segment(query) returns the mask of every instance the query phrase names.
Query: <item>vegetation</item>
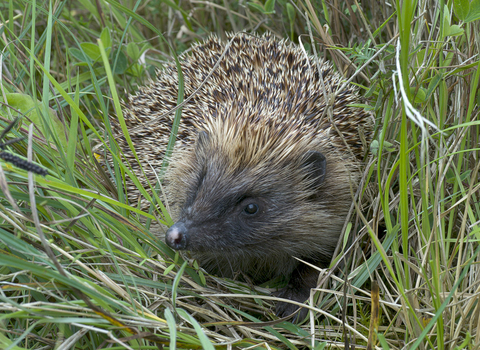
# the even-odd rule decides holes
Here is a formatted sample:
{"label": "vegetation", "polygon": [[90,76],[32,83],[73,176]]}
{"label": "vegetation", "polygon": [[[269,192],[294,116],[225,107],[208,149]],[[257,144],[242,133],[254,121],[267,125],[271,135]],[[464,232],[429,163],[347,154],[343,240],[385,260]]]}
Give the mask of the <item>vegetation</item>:
{"label": "vegetation", "polygon": [[[74,349],[227,348],[338,348],[437,349],[480,349],[480,134],[479,130],[480,0],[365,1],[283,0],[221,1],[187,0],[179,1],[88,0],[62,1],[11,0],[0,2],[0,131],[7,130],[0,141],[0,349]],[[270,32],[304,45],[307,51],[329,58],[340,73],[357,84],[376,120],[376,133],[367,156],[363,183],[356,195],[337,259],[320,275],[318,291],[312,295],[309,318],[297,325],[274,317],[273,285],[255,286],[203,274],[196,264],[173,252],[148,229],[152,222],[172,223],[164,207],[144,212],[126,199],[123,178],[134,177],[112,138],[108,115],[115,115],[123,126],[123,98],[153,77],[157,68],[212,32],[224,38],[225,31]],[[103,167],[104,151],[114,154],[114,164]],[[158,189],[138,189],[158,201]],[[352,249],[342,243],[353,237]],[[16,117],[22,117],[16,127],[11,123]]]}

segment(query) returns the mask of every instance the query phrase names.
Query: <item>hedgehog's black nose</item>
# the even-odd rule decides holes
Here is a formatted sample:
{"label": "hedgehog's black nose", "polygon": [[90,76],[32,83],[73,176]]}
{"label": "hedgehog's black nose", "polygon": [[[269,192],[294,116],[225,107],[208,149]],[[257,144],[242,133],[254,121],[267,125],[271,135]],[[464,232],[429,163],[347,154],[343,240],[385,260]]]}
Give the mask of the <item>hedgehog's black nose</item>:
{"label": "hedgehog's black nose", "polygon": [[187,230],[185,224],[180,221],[169,228],[166,233],[166,238],[165,238],[167,245],[176,250],[182,250],[186,249],[187,243]]}

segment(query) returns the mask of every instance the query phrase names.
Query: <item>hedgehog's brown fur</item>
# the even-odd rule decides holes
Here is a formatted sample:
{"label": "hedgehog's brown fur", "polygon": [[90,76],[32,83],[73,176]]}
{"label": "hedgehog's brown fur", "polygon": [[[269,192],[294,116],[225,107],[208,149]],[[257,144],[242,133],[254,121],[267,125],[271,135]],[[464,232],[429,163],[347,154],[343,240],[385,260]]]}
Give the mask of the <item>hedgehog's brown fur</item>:
{"label": "hedgehog's brown fur", "polygon": [[[233,278],[239,271],[257,283],[281,275],[292,278],[280,295],[298,301],[304,301],[316,280],[315,271],[298,262],[294,256],[324,267],[329,262],[352,200],[351,191],[359,181],[359,161],[365,153],[358,132],[361,128],[366,140],[370,138],[370,118],[368,112],[348,105],[358,102],[357,94],[351,86],[345,86],[341,92],[342,81],[329,64],[306,56],[300,48],[285,41],[279,41],[268,35],[261,37],[237,34],[211,77],[206,78],[227,47],[214,36],[194,48],[180,59],[185,81],[185,99],[199,87],[203,86],[184,107],[172,164],[167,177],[167,190],[177,224],[168,232],[170,245],[191,251],[209,272]],[[127,126],[132,129],[147,121],[145,128],[137,129],[130,135],[151,182],[156,183],[155,171],[161,166],[173,119],[173,114],[154,120],[176,106],[178,81],[175,64],[169,64],[161,71],[155,81],[131,98]],[[313,176],[315,164],[307,159],[310,151],[326,157],[326,176],[321,182]],[[327,105],[317,68],[319,66],[328,93],[335,96],[331,115],[325,111]],[[279,315],[290,314],[295,308],[281,303],[277,309]],[[242,208],[253,203],[258,210],[254,215],[246,215]],[[128,159],[132,155],[121,137],[119,142]],[[134,189],[128,192],[130,200],[138,201],[138,192]],[[179,245],[172,243],[171,235],[187,240]],[[139,173],[132,158],[131,166]]]}

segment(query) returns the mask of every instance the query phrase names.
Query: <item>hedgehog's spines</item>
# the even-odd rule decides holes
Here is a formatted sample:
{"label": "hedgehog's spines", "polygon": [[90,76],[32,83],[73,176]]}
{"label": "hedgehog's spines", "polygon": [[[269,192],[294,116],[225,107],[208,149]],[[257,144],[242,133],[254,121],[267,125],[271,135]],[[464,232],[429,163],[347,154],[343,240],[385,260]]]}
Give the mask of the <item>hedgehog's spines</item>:
{"label": "hedgehog's spines", "polygon": [[[185,86],[185,98],[193,98],[183,106],[182,119],[177,138],[177,149],[183,145],[193,144],[198,130],[204,129],[220,115],[236,118],[240,115],[254,125],[263,119],[293,133],[295,129],[306,138],[322,134],[321,140],[329,147],[346,154],[350,148],[360,160],[364,155],[363,145],[357,135],[357,126],[370,124],[368,112],[348,106],[358,100],[355,90],[349,86],[342,91],[336,91],[342,84],[342,78],[333,71],[331,64],[323,60],[305,56],[304,50],[285,40],[277,40],[269,33],[259,37],[254,35],[227,33],[227,42],[223,42],[214,34],[202,43],[194,44],[189,52],[180,56]],[[134,129],[130,134],[139,154],[145,155],[144,169],[148,169],[152,166],[158,170],[162,164],[163,152],[168,141],[174,113],[167,114],[159,120],[160,116],[176,107],[178,78],[175,63],[170,63],[160,70],[156,80],[141,88],[137,94],[129,97],[129,114],[126,119],[130,131],[137,125],[146,124],[145,129]],[[329,91],[336,93],[333,109],[334,128],[325,112],[326,104],[319,79],[321,72]],[[128,145],[121,146],[140,179],[143,175],[133,156],[128,150]],[[132,183],[128,189],[129,197],[136,202],[138,197],[138,192]],[[211,72],[230,40],[230,46],[215,70]],[[154,184],[157,178],[151,173],[150,179]],[[348,143],[348,147],[344,144],[343,139]],[[204,79],[211,73],[210,79]],[[338,136],[339,131],[344,137]],[[199,91],[192,95],[200,87]]]}

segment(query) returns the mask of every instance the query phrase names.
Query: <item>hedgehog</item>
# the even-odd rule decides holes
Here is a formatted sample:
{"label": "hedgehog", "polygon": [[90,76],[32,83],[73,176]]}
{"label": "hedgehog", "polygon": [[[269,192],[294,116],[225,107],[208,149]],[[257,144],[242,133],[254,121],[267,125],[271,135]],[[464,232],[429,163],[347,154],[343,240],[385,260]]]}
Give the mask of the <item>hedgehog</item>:
{"label": "hedgehog", "polygon": [[[355,105],[361,100],[353,85],[346,84],[327,61],[306,54],[301,47],[268,34],[260,36],[241,33],[228,35],[226,43],[214,35],[179,57],[184,79],[185,102],[174,151],[164,181],[174,224],[166,231],[165,241],[173,250],[188,251],[207,272],[221,277],[238,278],[259,284],[278,278],[285,281],[285,287],[276,292],[277,296],[302,303],[308,299],[311,288],[317,287],[318,267],[328,267],[352,202],[352,194],[359,182],[365,149],[372,132],[371,114]],[[178,92],[178,78],[176,64],[168,63],[158,74],[156,79],[128,98],[127,127],[145,173],[141,170],[118,126],[117,141],[139,178],[147,178],[151,184],[156,183],[172,127]],[[276,313],[280,318],[294,313],[298,307],[287,301],[277,303]],[[150,204],[141,197],[132,183],[128,189],[128,199],[145,207]]]}

